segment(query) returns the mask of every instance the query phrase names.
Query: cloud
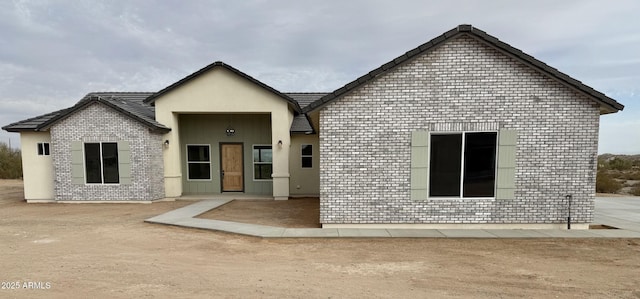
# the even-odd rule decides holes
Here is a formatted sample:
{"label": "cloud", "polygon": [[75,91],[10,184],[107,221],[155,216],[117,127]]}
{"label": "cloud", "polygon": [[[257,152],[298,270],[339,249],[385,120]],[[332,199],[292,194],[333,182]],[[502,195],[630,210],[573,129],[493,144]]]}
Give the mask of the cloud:
{"label": "cloud", "polygon": [[[6,112],[0,113],[0,124],[4,125],[31,116],[70,106],[88,92],[100,90],[143,91],[158,90],[217,60],[225,61],[263,82],[283,91],[330,91],[341,86],[388,61],[460,24],[471,24],[611,96],[638,94],[640,37],[636,29],[639,22],[635,12],[640,10],[640,1],[620,0],[613,4],[597,0],[485,1],[431,1],[417,0],[395,1],[313,1],[255,0],[239,1],[205,0],[183,1],[142,1],[44,0],[22,1],[0,1],[0,105]],[[640,109],[631,105],[625,112],[640,118]],[[0,132],[0,140],[7,137],[6,132]]]}

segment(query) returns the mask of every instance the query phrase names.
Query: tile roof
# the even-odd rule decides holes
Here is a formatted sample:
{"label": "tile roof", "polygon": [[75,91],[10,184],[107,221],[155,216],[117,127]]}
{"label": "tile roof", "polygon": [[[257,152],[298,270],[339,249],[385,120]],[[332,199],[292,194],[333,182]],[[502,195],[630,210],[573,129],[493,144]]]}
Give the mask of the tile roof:
{"label": "tile roof", "polygon": [[386,63],[338,89],[307,105],[303,111],[305,113],[315,110],[335,100],[379,76],[384,74],[405,62],[417,56],[430,51],[436,48],[440,45],[462,34],[467,34],[505,52],[525,64],[551,76],[565,85],[575,89],[590,97],[600,105],[601,114],[614,113],[624,108],[624,106],[613,99],[576,80],[552,67],[512,46],[503,42],[481,30],[469,25],[459,25],[459,26],[425,43]]}
{"label": "tile roof", "polygon": [[167,87],[155,93],[144,100],[145,103],[152,105],[156,98],[174,89],[196,77],[208,71],[217,67],[221,67],[226,69],[260,86],[266,90],[278,96],[287,101],[297,114],[302,112],[302,110],[297,102],[288,96],[267,85],[252,77],[225,63],[220,61],[217,61],[191,74]]}
{"label": "tile roof", "polygon": [[94,92],[88,94],[73,106],[68,108],[21,121],[3,127],[1,128],[9,132],[32,131],[46,131],[56,122],[64,118],[94,102],[100,102],[137,121],[157,132],[166,132],[171,129],[159,123],[155,119],[154,107],[144,104],[143,100],[152,94],[151,92]]}
{"label": "tile roof", "polygon": [[299,106],[303,109],[310,104],[328,94],[327,92],[322,93],[314,92],[285,92],[284,94],[288,96],[297,102],[298,102]]}
{"label": "tile roof", "polygon": [[315,134],[315,130],[314,130],[308,117],[306,114],[300,114],[296,116],[295,116],[292,123],[290,130],[290,133],[302,134]]}

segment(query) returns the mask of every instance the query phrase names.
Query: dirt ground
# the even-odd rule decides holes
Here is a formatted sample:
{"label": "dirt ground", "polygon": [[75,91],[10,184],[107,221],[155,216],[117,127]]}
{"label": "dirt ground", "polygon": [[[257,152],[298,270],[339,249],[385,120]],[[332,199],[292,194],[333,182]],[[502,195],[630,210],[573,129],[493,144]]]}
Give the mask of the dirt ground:
{"label": "dirt ground", "polygon": [[51,298],[130,298],[134,297],[239,298],[287,297],[306,298],[501,298],[640,298],[640,239],[541,239],[521,240],[495,239],[262,239],[229,234],[144,223],[143,219],[186,205],[192,202],[162,202],[150,204],[26,204],[23,200],[21,181],[0,181],[0,281],[5,288],[0,289],[0,298],[46,297]]}
{"label": "dirt ground", "polygon": [[235,200],[220,207],[198,216],[197,218],[214,219],[274,226],[297,228],[317,228],[321,227],[319,220],[319,199],[315,198],[296,198],[285,201],[245,200]]}

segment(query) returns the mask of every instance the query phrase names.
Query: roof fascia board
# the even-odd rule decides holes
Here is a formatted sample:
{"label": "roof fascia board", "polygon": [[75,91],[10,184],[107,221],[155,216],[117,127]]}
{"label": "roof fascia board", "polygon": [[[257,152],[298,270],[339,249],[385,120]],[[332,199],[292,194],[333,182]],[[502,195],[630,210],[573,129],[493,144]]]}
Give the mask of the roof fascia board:
{"label": "roof fascia board", "polygon": [[[557,69],[552,67],[530,55],[523,52],[489,35],[468,34],[466,35],[489,46],[495,50],[512,58],[536,70],[549,78],[578,93],[588,97],[597,102],[602,107],[607,108],[608,113],[614,113],[620,110],[623,110],[624,106],[602,93],[592,88],[562,72]],[[608,103],[602,100],[602,97],[606,98],[615,103]]]}
{"label": "roof fascia board", "polygon": [[49,130],[54,124],[60,121],[69,117],[76,112],[85,108],[92,104],[96,103],[100,103],[105,105],[113,109],[131,119],[141,124],[155,132],[163,132],[165,133],[170,131],[170,128],[163,128],[157,127],[140,119],[129,112],[117,106],[112,104],[98,96],[92,96],[84,102],[81,102],[74,106],[69,108],[58,116],[51,119],[38,126],[36,130],[37,131]]}

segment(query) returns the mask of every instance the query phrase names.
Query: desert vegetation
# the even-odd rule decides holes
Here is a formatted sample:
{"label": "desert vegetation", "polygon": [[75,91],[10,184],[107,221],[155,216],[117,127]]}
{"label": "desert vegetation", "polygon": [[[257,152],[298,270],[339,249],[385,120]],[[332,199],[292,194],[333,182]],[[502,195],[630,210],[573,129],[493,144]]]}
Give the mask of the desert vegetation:
{"label": "desert vegetation", "polygon": [[6,143],[0,142],[0,179],[17,179],[22,178],[22,170],[21,153],[19,149],[14,149],[8,146]]}
{"label": "desert vegetation", "polygon": [[596,187],[596,191],[602,193],[613,193],[640,196],[640,155],[619,155],[605,154],[598,157],[598,167]]}

